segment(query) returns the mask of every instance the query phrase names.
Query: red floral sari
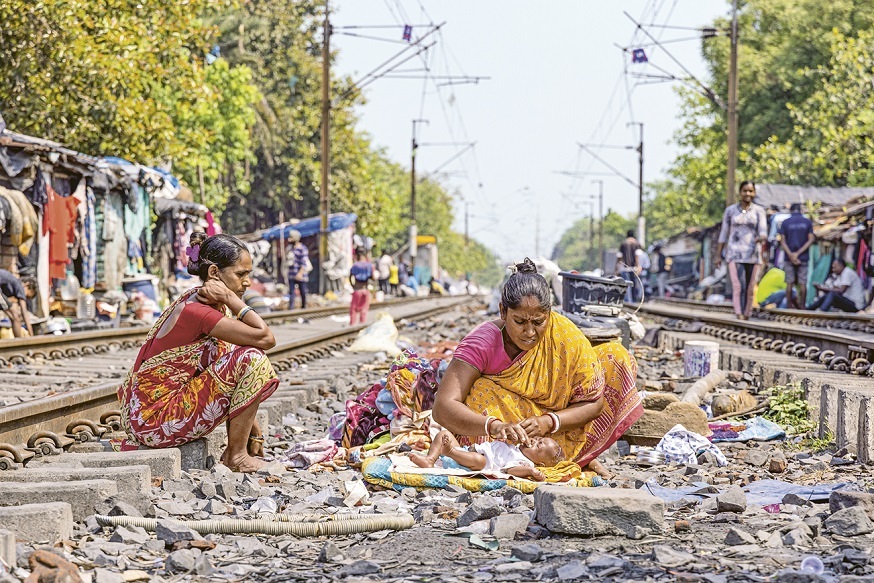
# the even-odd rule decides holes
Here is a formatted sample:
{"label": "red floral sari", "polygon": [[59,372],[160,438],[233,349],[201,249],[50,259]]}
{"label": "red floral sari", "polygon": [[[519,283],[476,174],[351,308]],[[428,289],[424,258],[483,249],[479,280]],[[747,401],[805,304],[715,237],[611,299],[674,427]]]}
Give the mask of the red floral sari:
{"label": "red floral sari", "polygon": [[[254,402],[266,399],[276,390],[279,381],[264,351],[253,347],[237,346],[210,336],[195,342],[166,350],[133,367],[117,392],[121,407],[122,426],[128,437],[120,449],[131,449],[143,445],[153,448],[174,447],[193,441],[209,433],[221,423],[236,416]],[[199,287],[186,292],[165,310],[148,335],[141,351],[145,351],[176,308],[198,292]]]}

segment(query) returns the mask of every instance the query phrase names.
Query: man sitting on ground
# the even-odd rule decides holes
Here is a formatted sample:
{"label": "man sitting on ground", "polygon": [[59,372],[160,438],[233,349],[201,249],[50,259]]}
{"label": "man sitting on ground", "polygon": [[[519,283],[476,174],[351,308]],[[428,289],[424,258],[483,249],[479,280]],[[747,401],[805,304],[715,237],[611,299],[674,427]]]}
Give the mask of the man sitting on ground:
{"label": "man sitting on ground", "polygon": [[823,284],[815,284],[816,289],[825,292],[809,307],[814,310],[828,311],[833,307],[845,312],[856,312],[863,309],[866,303],[864,292],[860,278],[853,269],[848,268],[846,264],[840,257],[832,262],[832,271],[836,278],[833,286],[827,286]]}

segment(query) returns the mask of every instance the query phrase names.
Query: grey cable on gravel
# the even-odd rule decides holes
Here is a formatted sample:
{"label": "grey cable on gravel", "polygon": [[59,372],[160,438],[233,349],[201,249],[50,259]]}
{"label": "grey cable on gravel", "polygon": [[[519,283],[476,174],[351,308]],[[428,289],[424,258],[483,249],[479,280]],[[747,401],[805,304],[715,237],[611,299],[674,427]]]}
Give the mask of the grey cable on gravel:
{"label": "grey cable on gravel", "polygon": [[[342,514],[320,516],[323,521],[315,522],[319,515],[274,515],[273,519],[254,519],[190,520],[165,520],[184,526],[201,534],[246,534],[255,533],[273,535],[281,535],[290,534],[301,537],[310,537],[330,535],[342,535],[377,531],[386,529],[401,530],[412,527],[415,523],[414,516],[404,513],[379,515]],[[96,519],[101,526],[134,526],[155,532],[159,519],[125,516],[112,516],[96,515]]]}

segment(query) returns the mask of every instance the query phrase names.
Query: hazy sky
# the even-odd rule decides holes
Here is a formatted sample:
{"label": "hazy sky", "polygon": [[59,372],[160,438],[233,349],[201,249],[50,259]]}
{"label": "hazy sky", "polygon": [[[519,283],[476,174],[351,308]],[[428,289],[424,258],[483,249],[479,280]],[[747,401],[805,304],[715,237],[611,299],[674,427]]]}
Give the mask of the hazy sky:
{"label": "hazy sky", "polygon": [[[646,80],[634,74],[663,75],[656,67],[680,77],[684,73],[663,50],[652,46],[623,11],[643,23],[697,28],[728,12],[726,0],[387,0],[333,0],[335,34],[331,43],[340,51],[337,72],[358,80],[403,48],[401,44],[351,37],[344,32],[401,41],[402,28],[340,28],[345,26],[447,23],[422,44],[437,40],[434,47],[401,65],[401,75],[417,77],[427,62],[433,76],[486,76],[477,84],[442,85],[446,80],[397,79],[381,78],[368,85],[364,93],[368,103],[359,109],[360,125],[389,156],[409,168],[412,119],[428,119],[416,127],[420,144],[476,143],[475,147],[444,168],[444,183],[456,192],[456,229],[462,233],[465,203],[469,203],[470,234],[508,260],[538,253],[548,256],[561,235],[573,222],[591,211],[584,198],[598,192],[591,180],[604,179],[605,207],[637,216],[637,189],[618,177],[593,174],[612,172],[580,149],[576,143],[637,145],[637,121],[645,124],[645,182],[660,178],[677,151],[671,138],[678,126],[677,82],[639,84]],[[465,146],[423,145],[417,157],[417,172],[425,174],[439,167]],[[692,73],[705,80],[698,40],[663,45]],[[599,150],[619,171],[636,181],[638,168],[634,150]],[[696,37],[696,31],[649,27],[645,28],[663,41]],[[618,47],[644,47],[651,64],[635,64]],[[593,172],[581,180],[555,173],[562,170]],[[415,26],[414,39],[428,32],[427,26]],[[726,37],[706,41],[728,43]]]}

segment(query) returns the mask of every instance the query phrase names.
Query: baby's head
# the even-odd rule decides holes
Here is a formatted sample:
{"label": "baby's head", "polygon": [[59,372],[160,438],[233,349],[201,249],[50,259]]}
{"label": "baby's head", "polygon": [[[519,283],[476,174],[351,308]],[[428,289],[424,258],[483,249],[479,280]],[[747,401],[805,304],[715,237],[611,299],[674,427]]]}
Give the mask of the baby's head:
{"label": "baby's head", "polygon": [[553,439],[549,437],[536,437],[531,439],[528,446],[520,445],[519,449],[522,454],[538,466],[552,467],[565,459],[565,455],[560,445]]}

